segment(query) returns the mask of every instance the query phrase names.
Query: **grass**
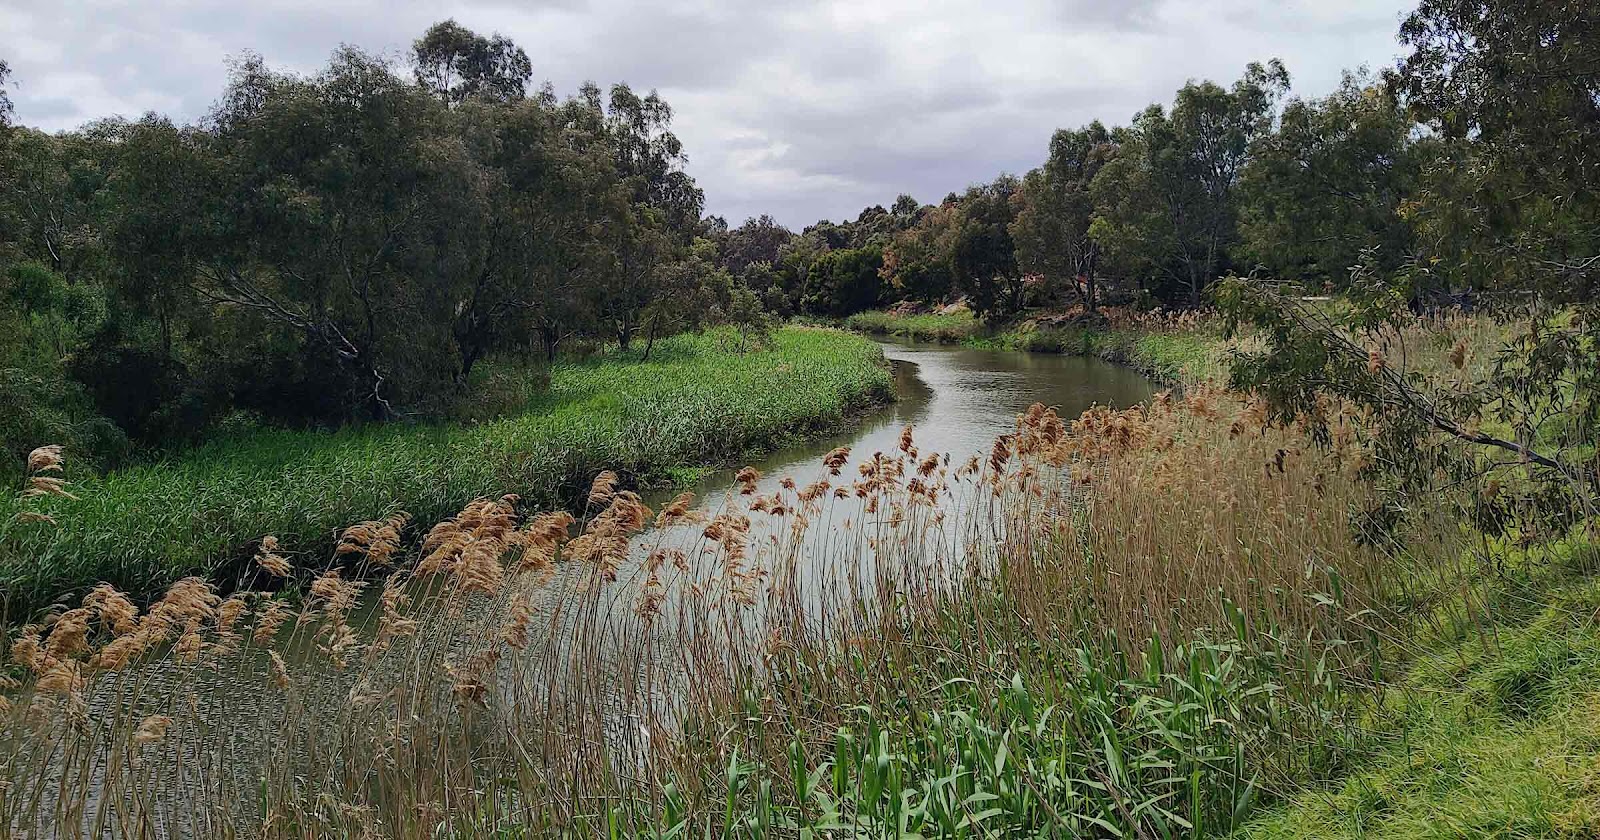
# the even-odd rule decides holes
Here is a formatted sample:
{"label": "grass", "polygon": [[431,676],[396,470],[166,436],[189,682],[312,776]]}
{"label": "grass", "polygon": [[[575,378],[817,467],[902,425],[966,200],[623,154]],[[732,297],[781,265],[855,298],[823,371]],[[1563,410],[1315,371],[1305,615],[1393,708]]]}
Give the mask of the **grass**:
{"label": "grass", "polygon": [[[827,472],[729,498],[699,513],[674,503],[656,519],[607,472],[587,487],[576,537],[562,518],[482,499],[433,529],[416,552],[379,522],[298,600],[256,591],[222,599],[201,581],[182,582],[141,616],[104,590],[11,640],[11,687],[0,707],[0,822],[22,834],[168,833],[172,821],[206,835],[249,826],[266,836],[945,837],[1023,836],[1274,837],[1594,836],[1600,816],[1599,551],[1581,522],[1557,541],[1474,533],[1459,514],[1468,499],[1447,491],[1420,498],[1398,532],[1353,515],[1378,503],[1359,414],[1333,411],[1329,447],[1312,446],[1297,425],[1272,426],[1262,403],[1194,379],[1220,351],[1202,325],[1166,324],[1129,332],[1128,346],[1175,362],[1188,387],[1124,412],[1094,409],[1069,422],[1036,405],[984,458],[961,465],[917,449],[912,429],[890,453],[830,453]],[[390,573],[376,602],[360,592],[376,564]],[[218,681],[261,701],[238,715]]]}
{"label": "grass", "polygon": [[[297,602],[269,592],[217,597],[203,581],[183,581],[143,615],[107,589],[19,634],[8,653],[20,682],[0,715],[0,821],[22,834],[170,833],[174,824],[221,832],[256,825],[267,837],[381,836],[1046,836],[1076,833],[1174,837],[1229,829],[1306,783],[1341,771],[1368,674],[1373,628],[1403,626],[1407,615],[1386,608],[1386,587],[1407,559],[1355,538],[1338,515],[1281,516],[1318,498],[1356,504],[1367,490],[1336,453],[1279,454],[1294,432],[1264,428],[1250,402],[1201,387],[1141,409],[1091,412],[1070,425],[1038,405],[982,459],[959,465],[917,449],[912,431],[844,476],[848,453],[831,453],[817,481],[731,498],[704,513],[670,505],[645,535],[651,515],[607,473],[592,483],[579,536],[558,515],[522,516],[510,502],[478,501],[432,530],[419,553],[402,556],[380,522]],[[377,604],[360,596],[371,565],[391,570]]]}
{"label": "grass", "polygon": [[[1600,833],[1600,631],[1593,618],[1600,610],[1600,584],[1586,571],[1563,570],[1517,587],[1494,587],[1509,604],[1486,636],[1461,632],[1456,639],[1438,639],[1390,691],[1373,726],[1386,743],[1340,785],[1306,794],[1258,819],[1241,837],[1418,838],[1448,836],[1497,837],[1593,837]],[[1591,542],[1579,541],[1580,551],[1597,553]]]}
{"label": "grass", "polygon": [[[1472,537],[1459,565],[1457,594],[1432,606],[1432,615],[1414,636],[1399,641],[1408,667],[1389,685],[1366,725],[1375,747],[1346,778],[1278,805],[1239,834],[1251,838],[1600,837],[1600,830],[1600,634],[1600,547],[1596,522],[1576,511],[1576,525],[1521,522],[1499,536],[1478,532],[1459,512],[1449,519]],[[1511,336],[1527,325],[1456,316],[1407,331],[1378,350],[1388,359],[1455,389],[1470,387],[1492,373]],[[1534,492],[1522,466],[1504,463],[1479,485],[1504,486],[1499,495],[1516,501]],[[1489,415],[1482,428],[1544,444],[1546,428],[1536,426],[1520,433],[1503,416]],[[1580,458],[1592,457],[1593,445],[1574,447]],[[1572,422],[1558,411],[1554,422]],[[1470,507],[1471,497],[1455,502]]]}
{"label": "grass", "polygon": [[326,433],[263,431],[189,451],[172,460],[101,476],[72,476],[76,501],[58,498],[28,501],[28,507],[53,516],[60,525],[12,522],[18,504],[0,501],[0,521],[11,522],[3,538],[16,546],[0,558],[0,590],[9,593],[13,614],[103,580],[142,596],[192,573],[223,582],[237,573],[263,535],[275,534],[296,557],[326,557],[339,527],[405,510],[424,523],[441,520],[475,497],[517,492],[529,504],[547,507],[569,503],[594,472],[613,468],[630,480],[666,479],[816,430],[835,428],[863,406],[889,398],[889,377],[873,344],[834,330],[780,329],[770,349],[741,355],[723,350],[717,333],[659,341],[648,364],[613,349],[583,361],[561,361],[550,373],[550,386],[516,416],[469,426],[377,426]]}
{"label": "grass", "polygon": [[877,310],[858,313],[847,317],[844,324],[851,329],[869,333],[945,343],[961,343],[977,336],[982,332],[983,326],[970,310],[963,309],[948,313],[900,313]]}
{"label": "grass", "polygon": [[945,314],[868,311],[848,317],[845,326],[866,333],[995,349],[1094,356],[1133,368],[1157,380],[1174,384],[1226,378],[1225,345],[1218,326],[1206,318],[1176,314],[1148,313],[1117,309],[1104,309],[1104,319],[1092,320],[1033,317],[998,328],[985,325],[965,309]]}

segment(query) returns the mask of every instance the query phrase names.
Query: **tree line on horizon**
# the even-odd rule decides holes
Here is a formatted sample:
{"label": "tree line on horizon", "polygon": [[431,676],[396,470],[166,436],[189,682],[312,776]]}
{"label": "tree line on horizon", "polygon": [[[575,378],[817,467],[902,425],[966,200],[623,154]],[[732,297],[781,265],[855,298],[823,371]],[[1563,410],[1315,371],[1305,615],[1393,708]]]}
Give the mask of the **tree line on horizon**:
{"label": "tree line on horizon", "polygon": [[611,344],[647,358],[659,337],[724,322],[759,334],[772,316],[841,317],[875,307],[964,301],[982,318],[1003,323],[1038,308],[1095,310],[1104,300],[1177,308],[1206,304],[1221,277],[1249,274],[1342,293],[1397,295],[1416,305],[1460,289],[1517,300],[1587,301],[1599,266],[1600,75],[1595,16],[1577,0],[1424,0],[1398,31],[1408,54],[1394,69],[1352,73],[1321,98],[1294,98],[1282,63],[1250,64],[1231,86],[1196,80],[1119,126],[1096,121],[1052,135],[1041,166],[923,204],[907,194],[840,224],[824,220],[795,233],[766,215],[732,226],[705,210],[661,96],[588,84],[567,98],[532,84],[532,62],[510,39],[440,22],[415,41],[408,68],[348,46],[311,77],[275,71],[255,55],[241,57],[210,114],[186,126],[159,115],[99,121],[54,135],[11,124],[0,65],[0,396],[19,409],[0,422],[0,443],[15,456],[42,441],[74,441],[108,467],[130,452],[197,441],[237,415],[288,427],[449,416],[487,357],[553,359],[562,349]]}
{"label": "tree line on horizon", "polygon": [[1109,283],[1122,301],[1178,308],[1201,305],[1222,276],[1257,274],[1319,291],[1342,292],[1362,278],[1398,278],[1418,305],[1456,291],[1525,296],[1535,285],[1546,299],[1580,299],[1593,282],[1600,236],[1594,186],[1600,135],[1600,25],[1592,9],[1574,0],[1516,3],[1481,0],[1426,0],[1403,22],[1397,37],[1410,52],[1394,69],[1347,71],[1337,89],[1317,98],[1290,97],[1289,73],[1279,61],[1250,65],[1232,86],[1193,80],[1178,90],[1170,107],[1152,103],[1125,125],[1109,127],[1099,121],[1053,133],[1043,164],[1020,177],[1005,173],[927,206],[903,194],[888,207],[868,206],[851,222],[820,221],[794,234],[765,215],[727,231],[713,219],[728,269],[780,313],[838,316],[904,301],[929,305],[964,298],[978,315],[1004,322],[1035,306],[1097,308]]}

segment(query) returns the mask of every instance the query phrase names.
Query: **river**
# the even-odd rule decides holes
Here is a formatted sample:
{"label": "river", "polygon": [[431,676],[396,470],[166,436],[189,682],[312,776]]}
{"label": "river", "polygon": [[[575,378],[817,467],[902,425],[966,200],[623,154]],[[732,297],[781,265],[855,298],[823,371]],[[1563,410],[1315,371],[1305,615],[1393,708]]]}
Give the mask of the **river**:
{"label": "river", "polygon": [[[988,451],[996,436],[1012,430],[1018,415],[1037,402],[1054,408],[1067,420],[1096,404],[1124,408],[1147,400],[1158,390],[1150,380],[1130,369],[1090,357],[1016,352],[897,340],[879,340],[885,356],[892,366],[896,401],[869,414],[842,434],[777,450],[749,462],[764,475],[760,492],[773,492],[782,476],[790,476],[803,483],[819,474],[821,456],[839,446],[851,447],[854,464],[878,451],[894,452],[903,427],[914,426],[916,445],[924,452],[948,453],[954,462]],[[712,472],[690,489],[703,500],[719,502],[733,486],[734,469]],[[658,503],[672,494],[657,494],[649,500]]]}
{"label": "river", "polygon": [[[556,685],[579,691],[589,707],[612,706],[592,716],[601,734],[588,731],[589,719],[571,723],[587,738],[636,757],[650,752],[651,731],[670,727],[681,698],[693,690],[694,657],[760,648],[773,628],[874,599],[861,593],[884,582],[866,559],[907,532],[939,535],[911,551],[934,567],[957,568],[970,536],[936,520],[884,525],[885,514],[848,492],[776,517],[750,513],[750,555],[740,563],[761,593],[737,608],[707,591],[727,584],[730,566],[725,552],[705,539],[704,521],[722,512],[745,516],[753,499],[794,499],[804,485],[829,480],[843,492],[874,453],[898,454],[908,425],[920,453],[947,453],[945,468],[988,452],[996,437],[1015,429],[1017,416],[1035,402],[1055,407],[1066,420],[1095,404],[1125,407],[1149,399],[1156,387],[1138,373],[1099,360],[884,340],[882,349],[893,368],[896,401],[860,417],[837,435],[772,451],[750,463],[763,474],[753,487],[739,484],[734,468],[710,472],[693,487],[700,518],[637,535],[615,581],[599,587],[580,562],[560,565],[553,580],[525,590],[541,618],[532,644],[492,666],[489,734],[552,730],[545,719],[570,709]],[[422,617],[420,635],[365,664],[335,672],[320,652],[315,620],[278,649],[298,676],[294,690],[272,690],[267,652],[248,646],[231,667],[179,663],[170,653],[91,690],[92,719],[120,706],[125,720],[163,713],[176,719],[170,736],[132,762],[134,776],[165,768],[142,784],[148,798],[138,808],[139,819],[161,836],[208,836],[237,818],[260,819],[247,791],[267,789],[262,777],[342,779],[360,744],[325,749],[380,718],[389,704],[422,703],[438,689],[449,706],[449,681],[437,679],[442,667],[498,642],[510,600],[504,596],[485,606]],[[94,728],[86,761],[65,786],[83,785],[87,827],[107,818],[105,789],[108,729]],[[638,609],[650,555],[674,549],[681,561],[675,569],[660,563],[665,579],[658,619],[643,620]],[[975,485],[949,482],[944,506],[959,507]],[[822,456],[846,446],[851,455],[831,477]],[[185,791],[206,791],[203,817],[181,804]],[[373,621],[372,587],[353,624]],[[416,722],[433,730],[453,728],[448,716]],[[44,766],[56,765],[44,789],[60,784],[58,759],[44,758]],[[683,488],[646,499],[657,509]],[[321,766],[303,767],[302,754],[320,756]],[[518,715],[537,718],[532,728],[522,728]],[[951,521],[975,522],[956,509]],[[932,506],[907,518],[931,517]]]}

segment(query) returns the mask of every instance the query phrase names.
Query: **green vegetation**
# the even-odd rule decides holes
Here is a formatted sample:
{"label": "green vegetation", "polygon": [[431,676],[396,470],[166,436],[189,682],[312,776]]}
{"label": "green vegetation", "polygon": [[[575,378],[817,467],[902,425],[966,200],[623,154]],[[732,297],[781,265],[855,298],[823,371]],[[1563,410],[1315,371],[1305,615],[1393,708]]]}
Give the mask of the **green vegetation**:
{"label": "green vegetation", "polygon": [[887,335],[943,343],[962,343],[974,338],[982,331],[981,322],[967,309],[962,308],[950,313],[902,313],[879,310],[870,310],[850,315],[844,322],[849,328],[872,334]]}
{"label": "green vegetation", "polygon": [[[830,453],[823,461],[840,475],[730,497],[711,519],[680,500],[655,515],[605,473],[590,485],[579,536],[563,514],[520,517],[510,501],[479,500],[434,528],[420,553],[401,552],[404,523],[365,522],[295,608],[280,594],[249,592],[220,601],[203,582],[182,581],[143,615],[104,587],[48,624],[21,629],[10,656],[42,693],[41,712],[77,696],[73,674],[133,700],[96,714],[97,727],[78,730],[63,713],[0,729],[8,793],[0,812],[15,827],[42,830],[77,818],[118,822],[163,809],[141,768],[224,738],[239,745],[220,780],[183,800],[184,814],[271,826],[273,835],[552,833],[623,836],[783,836],[804,830],[875,836],[1144,831],[1174,836],[1227,830],[1301,785],[1339,773],[1360,737],[1352,707],[1371,694],[1376,629],[1405,627],[1409,614],[1387,605],[1389,575],[1409,558],[1358,540],[1339,515],[1310,515],[1260,524],[1271,510],[1304,509],[1316,498],[1356,506],[1370,494],[1347,451],[1284,454],[1298,432],[1264,425],[1251,400],[1198,385],[1185,396],[1119,412],[1095,409],[1073,425],[1038,405],[981,460],[958,466],[918,450],[912,431],[844,476],[849,453]],[[98,779],[82,773],[55,782],[51,764],[63,740],[74,750],[129,743],[108,764],[129,794],[93,801]],[[262,682],[263,702],[230,708],[230,692],[184,698],[214,676]],[[972,528],[957,557],[967,574],[943,575],[935,548],[951,527]],[[391,570],[378,606],[359,610],[359,571],[376,564]],[[969,499],[994,499],[996,521],[973,517]],[[638,662],[629,679],[607,680],[618,662]],[[265,572],[285,562],[268,547],[256,563]],[[160,672],[179,690],[143,689]],[[436,811],[416,806],[449,795],[456,804]],[[1444,548],[1420,531],[1412,547]],[[639,723],[618,735],[613,716]],[[226,713],[224,732],[202,721]]]}
{"label": "green vegetation", "polygon": [[[1287,789],[1341,773],[1362,737],[1350,704],[1359,704],[1374,655],[1370,629],[1406,618],[1383,607],[1379,568],[1409,562],[1357,544],[1348,531],[1313,518],[1255,529],[1255,513],[1319,495],[1357,504],[1367,491],[1332,455],[1287,459],[1283,471],[1246,469],[1292,438],[1287,432],[1250,427],[1248,403],[1197,386],[1188,398],[1115,414],[1102,410],[1086,415],[1064,448],[1075,456],[1075,480],[1098,488],[1085,510],[1047,526],[1012,509],[1010,524],[1031,529],[997,546],[993,569],[965,585],[909,593],[912,605],[844,649],[804,635],[786,637],[778,671],[689,727],[689,768],[729,768],[728,777],[676,778],[683,797],[710,787],[713,801],[727,793],[731,813],[700,814],[691,826],[800,828],[955,837],[1117,834],[1138,827],[1152,837],[1226,834]],[[1029,454],[1021,473],[1001,481],[1000,493],[1042,496],[1042,505],[1069,504],[1026,477],[1029,469],[1060,461],[1058,420],[1038,409],[1022,420],[1016,449]],[[1309,577],[1298,559],[1310,554],[1321,559]],[[1185,569],[1170,565],[1179,556],[1198,560]]]}
{"label": "green vegetation", "polygon": [[[1251,64],[1232,86],[1193,81],[1125,126],[1058,131],[1042,166],[924,205],[909,197],[794,235],[766,216],[733,229],[703,209],[660,97],[587,85],[568,102],[526,91],[531,62],[511,41],[440,23],[415,44],[411,82],[383,60],[347,47],[317,77],[289,77],[244,60],[212,120],[182,129],[157,116],[52,136],[0,124],[0,162],[25,174],[0,192],[0,395],[23,402],[0,429],[19,458],[17,495],[0,504],[0,587],[29,621],[0,637],[0,834],[160,834],[172,824],[267,836],[970,837],[1594,836],[1600,832],[1600,299],[1600,30],[1588,2],[1423,0],[1399,31],[1409,54],[1382,76],[1353,75],[1325,99],[1292,100],[1281,64]],[[843,419],[889,385],[870,341],[770,323],[772,314],[840,318],[859,330],[1119,360],[1185,386],[1134,408],[1062,418],[1038,403],[969,463],[921,450],[911,427],[884,453],[829,452],[810,475],[773,479],[742,469],[724,499],[699,507],[687,493],[653,512],[634,490]],[[27,438],[60,432],[101,462],[65,473],[62,448]],[[549,371],[503,360],[543,355]]]}
{"label": "green vegetation", "polygon": [[1169,383],[1183,383],[1217,378],[1226,372],[1219,334],[1203,332],[1149,332],[1139,327],[1071,327],[1053,327],[1025,321],[1022,325],[985,336],[975,336],[968,343],[1011,350],[1093,356],[1129,366],[1158,380]]}
{"label": "green vegetation", "polygon": [[728,348],[735,336],[721,331],[663,339],[648,362],[614,349],[580,361],[561,361],[550,370],[549,387],[513,416],[469,426],[373,426],[330,432],[252,431],[166,460],[101,476],[74,477],[75,500],[57,497],[0,502],[0,514],[7,522],[19,508],[50,513],[58,524],[13,522],[3,535],[13,546],[0,562],[0,584],[10,595],[14,609],[105,580],[134,593],[150,593],[185,575],[233,576],[251,556],[262,535],[276,535],[286,548],[303,557],[326,557],[334,532],[346,525],[405,510],[425,524],[442,519],[475,497],[515,493],[539,507],[573,503],[594,473],[609,468],[642,483],[668,478],[675,469],[727,460],[807,432],[839,427],[851,413],[888,397],[889,377],[873,344],[835,331],[795,328],[778,331],[771,349],[739,354]]}
{"label": "green vegetation", "polygon": [[0,425],[0,477],[15,479],[23,455],[45,443],[69,446],[75,462],[111,467],[160,457],[249,424],[300,430],[367,422],[430,422],[458,415],[477,400],[478,364],[499,354],[558,356],[562,350],[612,344],[648,357],[661,337],[729,324],[755,342],[771,324],[754,293],[724,271],[701,218],[703,194],[683,170],[684,150],[671,130],[672,110],[657,94],[587,83],[565,101],[532,85],[529,57],[505,36],[484,37],[446,20],[414,43],[409,74],[393,59],[347,46],[311,76],[278,71],[250,53],[233,63],[230,81],[207,118],[185,126],[152,112],[135,122],[115,117],[56,135],[10,124],[9,100],[0,101],[0,303],[0,394],[17,407]]}
{"label": "green vegetation", "polygon": [[1307,794],[1255,821],[1241,836],[1253,838],[1329,837],[1589,837],[1600,831],[1600,787],[1594,774],[1600,750],[1596,711],[1600,696],[1600,636],[1592,617],[1600,606],[1596,544],[1581,538],[1560,542],[1536,556],[1505,546],[1496,546],[1495,555],[1511,565],[1510,578],[1491,577],[1486,594],[1495,600],[1499,612],[1487,628],[1461,622],[1442,635],[1428,634],[1407,644],[1419,652],[1403,679],[1389,689],[1371,727],[1379,738],[1375,749],[1343,783]]}
{"label": "green vegetation", "polygon": [[854,314],[843,321],[847,327],[872,334],[1007,350],[1093,356],[1131,367],[1153,378],[1170,384],[1226,378],[1226,344],[1219,325],[1196,316],[1166,317],[1107,309],[1102,317],[1084,321],[1028,319],[1002,327],[986,326],[965,309],[949,313],[905,313],[877,310]]}

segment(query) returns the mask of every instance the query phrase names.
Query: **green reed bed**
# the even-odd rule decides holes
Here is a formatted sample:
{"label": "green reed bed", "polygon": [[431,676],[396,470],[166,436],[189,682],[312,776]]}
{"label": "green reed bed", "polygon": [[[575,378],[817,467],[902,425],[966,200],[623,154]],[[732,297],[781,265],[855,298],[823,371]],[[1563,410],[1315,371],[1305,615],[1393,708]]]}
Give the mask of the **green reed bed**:
{"label": "green reed bed", "polygon": [[[913,432],[846,472],[852,454],[836,449],[821,462],[835,471],[816,483],[781,482],[774,493],[732,493],[711,520],[684,498],[653,513],[605,473],[590,485],[582,523],[556,514],[520,518],[509,503],[477,502],[445,522],[422,552],[400,552],[398,533],[349,557],[392,570],[376,609],[360,610],[361,576],[334,568],[317,577],[300,605],[278,593],[236,593],[223,602],[204,582],[183,581],[142,616],[115,591],[99,590],[52,621],[21,629],[6,653],[16,678],[0,709],[0,825],[45,836],[64,826],[135,825],[258,826],[267,837],[708,837],[1213,836],[1343,774],[1360,751],[1384,637],[1410,636],[1412,611],[1391,606],[1412,557],[1352,533],[1345,511],[1371,498],[1349,451],[1288,451],[1298,433],[1269,425],[1254,402],[1201,385],[1121,413],[1095,408],[1070,424],[1037,405],[981,459],[956,464],[917,449]],[[226,754],[237,760],[178,802],[161,799],[173,771]],[[1417,533],[1425,557],[1454,555],[1450,534]],[[217,674],[252,702],[204,687]],[[827,529],[823,554],[811,555],[810,529]],[[227,754],[224,743],[265,745]]]}
{"label": "green reed bed", "polygon": [[1030,317],[1007,325],[986,325],[966,310],[949,313],[905,313],[886,311],[868,311],[847,317],[845,326],[864,333],[993,349],[1090,356],[1128,366],[1162,382],[1179,383],[1226,379],[1226,344],[1218,325],[1198,313],[1151,313],[1107,308],[1097,317],[1074,319],[1051,316]]}
{"label": "green reed bed", "polygon": [[[657,816],[628,815],[631,835],[672,836],[708,825],[725,837],[790,837],[796,830],[841,837],[1149,836],[1198,837],[1225,835],[1283,793],[1279,773],[1292,769],[1311,779],[1333,772],[1350,749],[1349,704],[1332,672],[1309,684],[1296,669],[1308,649],[1267,632],[1241,632],[1235,639],[1196,639],[1171,647],[1153,637],[1145,654],[1128,656],[1109,635],[1086,626],[1041,644],[1027,628],[1002,629],[1015,615],[999,596],[940,616],[942,627],[896,640],[893,650],[875,649],[883,664],[862,656],[798,667],[779,682],[797,697],[814,692],[841,704],[817,716],[838,723],[831,731],[803,715],[776,717],[752,696],[736,736],[780,744],[783,759],[735,752],[707,784],[725,791],[729,808],[697,813],[673,786]],[[974,622],[997,634],[976,657],[968,654]],[[906,655],[912,645],[929,655]]]}
{"label": "green reed bed", "polygon": [[[289,551],[325,556],[342,526],[404,510],[426,524],[448,515],[476,496],[516,493],[539,506],[564,502],[597,470],[610,468],[641,479],[666,478],[677,468],[723,461],[810,431],[838,427],[856,410],[890,398],[890,378],[873,343],[838,331],[794,328],[777,331],[769,348],[739,355],[719,332],[658,341],[649,362],[638,361],[639,352],[605,351],[583,361],[560,361],[550,373],[550,385],[518,415],[476,425],[383,425],[329,432],[262,431],[192,450],[172,459],[103,476],[71,476],[74,499],[1,500],[0,588],[14,617],[57,596],[102,580],[143,595],[187,574],[228,577],[264,534],[277,535]],[[15,520],[22,508],[52,515],[58,524]]]}
{"label": "green reed bed", "polygon": [[970,311],[962,310],[951,313],[903,313],[875,310],[850,315],[846,320],[846,326],[852,329],[873,334],[891,335],[918,340],[946,343],[960,343],[976,336],[982,331],[982,325]]}

